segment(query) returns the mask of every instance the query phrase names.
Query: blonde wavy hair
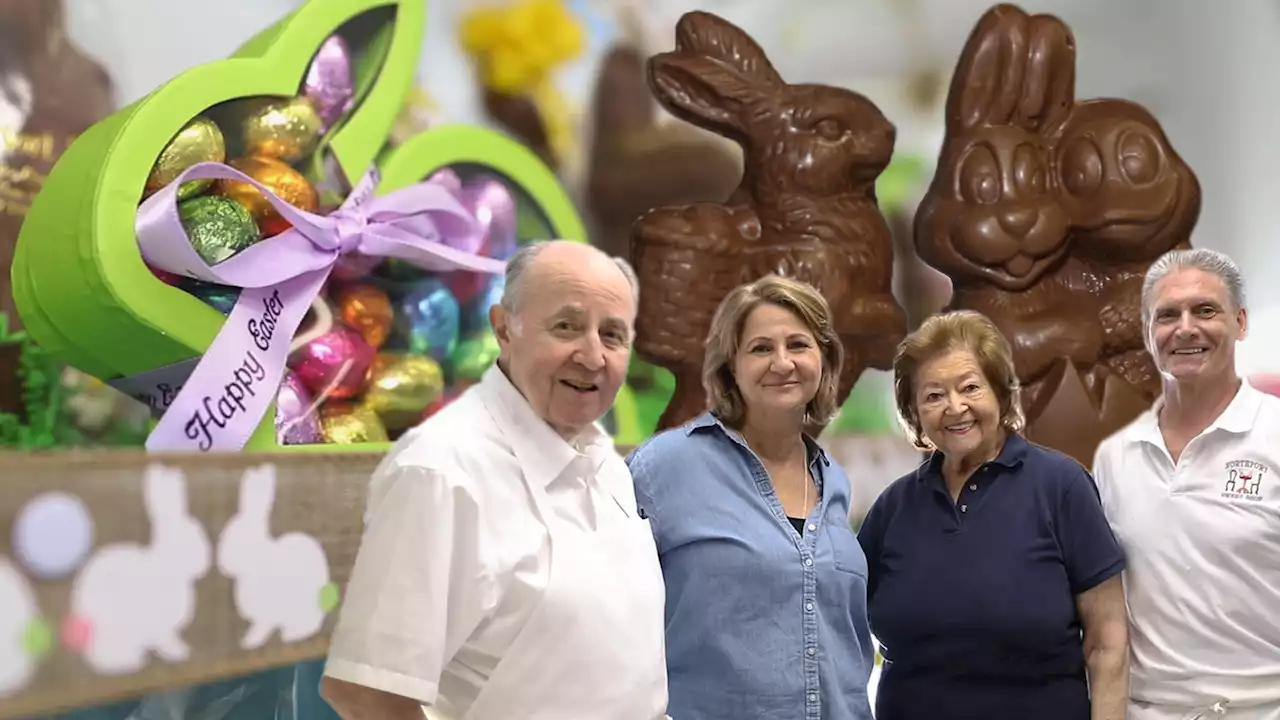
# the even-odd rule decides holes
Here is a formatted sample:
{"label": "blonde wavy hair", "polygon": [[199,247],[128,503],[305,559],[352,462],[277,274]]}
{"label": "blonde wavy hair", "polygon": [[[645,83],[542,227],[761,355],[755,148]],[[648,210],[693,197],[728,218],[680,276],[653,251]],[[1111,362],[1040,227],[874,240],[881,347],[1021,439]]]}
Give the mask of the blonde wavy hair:
{"label": "blonde wavy hair", "polygon": [[731,427],[739,425],[745,417],[746,406],[733,374],[733,364],[740,345],[743,326],[752,311],[765,303],[785,309],[800,318],[817,342],[822,359],[822,372],[817,392],[806,406],[805,424],[825,424],[831,421],[839,410],[836,398],[838,381],[844,358],[844,349],[833,328],[829,306],[820,293],[809,284],[785,276],[769,275],[731,290],[720,304],[713,318],[706,344],[702,378],[708,399],[708,408],[720,420]]}

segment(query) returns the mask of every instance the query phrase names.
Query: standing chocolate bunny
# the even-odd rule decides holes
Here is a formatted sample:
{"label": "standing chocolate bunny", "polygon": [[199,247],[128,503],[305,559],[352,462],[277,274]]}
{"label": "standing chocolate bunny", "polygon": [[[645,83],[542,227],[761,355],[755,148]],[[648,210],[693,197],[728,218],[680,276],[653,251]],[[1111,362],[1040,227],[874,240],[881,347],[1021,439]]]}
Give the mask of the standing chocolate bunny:
{"label": "standing chocolate bunny", "polygon": [[701,374],[705,338],[718,303],[733,287],[771,273],[788,275],[815,285],[827,299],[847,354],[840,378],[838,400],[842,403],[865,368],[889,369],[894,349],[905,333],[905,314],[892,294],[892,246],[888,227],[877,205],[874,183],[892,156],[896,130],[869,99],[848,90],[819,85],[786,84],[754,40],[736,26],[708,12],[691,12],[683,16],[676,27],[676,49],[649,59],[649,84],[662,105],[677,117],[731,139],[743,148],[745,167],[742,182],[727,203],[656,208],[637,220],[632,229],[631,255],[643,285],[636,350],[643,359],[673,371],[676,393],[659,422],[659,430],[681,424],[706,410]]}
{"label": "standing chocolate bunny", "polygon": [[1139,292],[1146,268],[1166,250],[1186,246],[1200,208],[1199,185],[1190,169],[1175,152],[1157,122],[1142,107],[1120,100],[1075,101],[1075,42],[1066,24],[1051,15],[1031,15],[1012,5],[996,5],[980,19],[960,56],[947,101],[945,138],[936,175],[916,215],[915,242],[921,258],[951,278],[954,290],[949,309],[974,309],[990,317],[1010,341],[1019,378],[1028,437],[1090,464],[1097,443],[1148,408],[1161,385],[1142,341]]}

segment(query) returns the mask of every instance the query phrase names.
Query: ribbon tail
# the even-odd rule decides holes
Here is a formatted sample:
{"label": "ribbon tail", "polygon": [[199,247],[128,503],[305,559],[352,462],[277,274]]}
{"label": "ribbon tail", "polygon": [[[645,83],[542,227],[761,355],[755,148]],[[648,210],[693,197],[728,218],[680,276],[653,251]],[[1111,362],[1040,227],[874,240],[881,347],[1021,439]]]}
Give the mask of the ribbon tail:
{"label": "ribbon tail", "polygon": [[147,440],[146,447],[149,452],[233,452],[242,450],[275,399],[285,371],[291,341],[329,273],[327,268],[303,274],[272,287],[245,289],[220,331]]}

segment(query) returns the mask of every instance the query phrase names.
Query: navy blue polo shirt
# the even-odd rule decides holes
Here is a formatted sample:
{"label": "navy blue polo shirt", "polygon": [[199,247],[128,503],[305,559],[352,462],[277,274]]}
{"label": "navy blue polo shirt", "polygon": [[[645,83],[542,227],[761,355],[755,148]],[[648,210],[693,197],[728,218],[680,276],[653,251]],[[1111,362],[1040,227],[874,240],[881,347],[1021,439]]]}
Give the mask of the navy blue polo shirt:
{"label": "navy blue polo shirt", "polygon": [[996,460],[979,467],[953,504],[941,474],[942,454],[936,452],[915,471],[895,481],[875,502],[858,533],[868,563],[868,604],[870,623],[885,660],[876,699],[876,720],[1089,720],[1090,709],[1076,596],[1122,571],[1124,558],[1103,514],[1096,485],[1087,471],[1071,458],[1012,435]]}

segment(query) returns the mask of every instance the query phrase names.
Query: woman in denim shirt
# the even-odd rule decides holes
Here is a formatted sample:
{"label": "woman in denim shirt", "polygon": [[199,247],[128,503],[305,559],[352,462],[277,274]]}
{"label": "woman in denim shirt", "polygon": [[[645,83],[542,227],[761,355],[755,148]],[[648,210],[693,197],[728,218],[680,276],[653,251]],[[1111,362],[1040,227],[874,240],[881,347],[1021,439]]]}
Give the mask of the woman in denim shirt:
{"label": "woman in denim shirt", "polygon": [[678,720],[870,720],[867,689],[873,658],[866,613],[866,561],[849,525],[850,483],[842,471],[802,429],[829,421],[837,411],[836,388],[844,351],[832,327],[826,302],[811,286],[786,278],[770,276],[731,291],[717,311],[708,340],[703,376],[711,410],[685,425],[654,436],[629,456],[641,514],[651,519],[666,584],[666,633],[670,716]]}

